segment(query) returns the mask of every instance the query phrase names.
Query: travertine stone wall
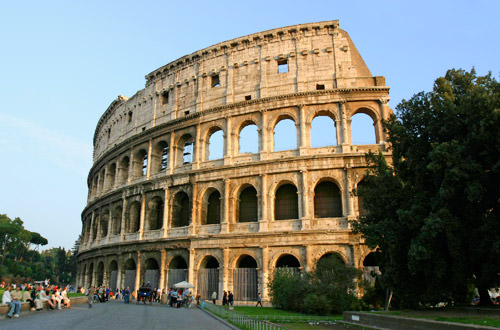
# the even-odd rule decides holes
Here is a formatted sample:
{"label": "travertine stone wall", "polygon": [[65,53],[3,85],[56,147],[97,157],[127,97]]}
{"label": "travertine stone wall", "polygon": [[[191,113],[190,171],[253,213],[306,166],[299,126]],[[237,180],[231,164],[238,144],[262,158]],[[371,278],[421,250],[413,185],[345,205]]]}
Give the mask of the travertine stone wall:
{"label": "travertine stone wall", "polygon": [[[78,285],[100,284],[137,287],[146,279],[152,278],[164,289],[177,272],[179,259],[186,263],[186,279],[205,291],[202,279],[205,268],[218,264],[218,284],[216,291],[241,289],[241,283],[235,283],[240,268],[257,268],[257,289],[268,300],[267,282],[283,256],[294,257],[300,270],[312,270],[322,256],[335,253],[346,262],[362,268],[364,259],[369,252],[359,235],[352,234],[350,225],[359,215],[359,204],[354,192],[366,172],[364,154],[368,151],[380,151],[389,157],[381,122],[390,115],[388,88],[383,77],[373,77],[346,32],[340,29],[338,20],[280,28],[230,40],[187,55],[148,74],[145,88],[131,97],[119,96],[108,108],[98,122],[94,137],[94,163],[88,178],[89,193],[87,205],[82,213],[82,241],[79,256]],[[318,116],[329,116],[333,122],[337,145],[319,148],[311,148],[311,122]],[[368,145],[352,145],[351,117],[360,113],[370,116],[376,141]],[[291,119],[295,124],[297,149],[274,151],[275,126],[283,119]],[[277,220],[275,206],[280,198],[278,192],[284,186],[296,190],[297,215],[293,219]],[[342,211],[334,216],[319,217],[319,187],[323,182],[333,183],[330,197],[337,196]],[[239,221],[243,193],[248,187],[256,190],[257,220],[248,222]],[[240,153],[240,131],[250,124],[258,127],[258,153]],[[219,130],[223,132],[223,158],[209,161],[210,136]],[[220,215],[216,222],[207,225],[209,209],[218,198]],[[246,256],[252,257],[256,264],[248,267]],[[186,162],[185,153],[192,156]]]}

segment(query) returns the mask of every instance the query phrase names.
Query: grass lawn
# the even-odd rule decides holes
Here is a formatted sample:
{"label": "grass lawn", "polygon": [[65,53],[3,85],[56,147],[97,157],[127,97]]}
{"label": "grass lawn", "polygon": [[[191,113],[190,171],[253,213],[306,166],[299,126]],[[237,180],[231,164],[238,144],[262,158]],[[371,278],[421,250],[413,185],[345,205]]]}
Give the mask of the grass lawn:
{"label": "grass lawn", "polygon": [[324,320],[333,321],[342,319],[342,315],[334,315],[324,316],[312,315],[295,312],[287,311],[275,308],[269,307],[259,307],[239,306],[235,306],[234,309],[235,311],[249,316],[253,318],[275,322],[293,321]]}
{"label": "grass lawn", "polygon": [[456,312],[450,311],[438,311],[434,312],[418,311],[393,311],[389,312],[377,312],[380,314],[386,314],[404,317],[418,318],[422,318],[437,321],[449,322],[478,325],[496,327],[500,328],[500,314],[498,318],[492,317],[489,315],[460,315]]}
{"label": "grass lawn", "polygon": [[289,329],[296,330],[373,330],[370,328],[354,325],[345,325],[341,323],[333,324],[312,324],[305,322],[297,323],[299,322],[293,322],[289,323],[279,323],[278,325],[282,326]]}

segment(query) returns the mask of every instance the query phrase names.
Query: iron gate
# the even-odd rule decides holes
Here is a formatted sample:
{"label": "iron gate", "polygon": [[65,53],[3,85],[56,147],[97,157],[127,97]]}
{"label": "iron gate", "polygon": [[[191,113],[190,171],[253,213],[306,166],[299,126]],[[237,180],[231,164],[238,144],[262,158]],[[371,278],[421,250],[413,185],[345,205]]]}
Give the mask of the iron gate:
{"label": "iron gate", "polygon": [[245,301],[254,301],[257,299],[258,291],[258,287],[257,268],[236,268],[234,271],[234,300]]}
{"label": "iron gate", "polygon": [[187,281],[188,277],[188,269],[170,269],[168,272],[168,288],[173,288],[174,284],[184,281]]}
{"label": "iron gate", "polygon": [[215,292],[217,293],[217,298],[220,298],[219,287],[219,270],[216,268],[204,268],[199,270],[198,281],[198,289],[202,299],[211,299],[212,293]]}
{"label": "iron gate", "polygon": [[129,287],[131,291],[135,291],[135,286],[136,270],[127,270],[125,271],[125,275],[124,288],[125,288]]}
{"label": "iron gate", "polygon": [[114,271],[111,271],[110,276],[109,287],[113,290],[115,290],[117,287],[117,278],[118,272],[116,270],[112,270]]}
{"label": "iron gate", "polygon": [[151,288],[158,288],[159,280],[159,270],[155,269],[148,269],[145,271],[144,278],[144,284],[146,284],[149,282],[151,286]]}

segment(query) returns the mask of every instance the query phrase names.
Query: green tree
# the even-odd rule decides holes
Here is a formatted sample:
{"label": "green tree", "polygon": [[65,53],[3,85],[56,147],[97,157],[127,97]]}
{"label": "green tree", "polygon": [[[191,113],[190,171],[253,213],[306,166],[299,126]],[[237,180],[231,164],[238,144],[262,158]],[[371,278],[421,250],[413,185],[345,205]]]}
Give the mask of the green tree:
{"label": "green tree", "polygon": [[388,165],[382,155],[367,155],[371,167],[364,184],[357,192],[363,200],[366,213],[354,227],[364,235],[367,244],[379,251],[384,284],[393,290],[403,305],[408,306],[446,301],[457,303],[468,303],[471,283],[478,288],[483,305],[490,302],[486,289],[499,284],[500,262],[500,241],[496,235],[500,229],[500,85],[491,75],[477,76],[475,71],[449,70],[444,77],[436,79],[432,92],[415,94],[409,101],[403,100],[397,107],[397,114],[384,123],[392,149],[392,165]]}

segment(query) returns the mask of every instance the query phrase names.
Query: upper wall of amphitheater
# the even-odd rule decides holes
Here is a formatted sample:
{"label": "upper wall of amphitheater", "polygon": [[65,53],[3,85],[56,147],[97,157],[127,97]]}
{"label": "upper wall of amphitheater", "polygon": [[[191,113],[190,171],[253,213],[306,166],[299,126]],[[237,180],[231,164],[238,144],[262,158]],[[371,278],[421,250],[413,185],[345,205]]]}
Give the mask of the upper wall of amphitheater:
{"label": "upper wall of amphitheater", "polygon": [[[114,100],[99,120],[94,137],[94,162],[98,161],[106,152],[132,137],[158,126],[176,122],[182,125],[183,120],[203,113],[220,114],[220,117],[228,116],[226,109],[237,107],[239,113],[247,111],[255,111],[256,106],[267,106],[266,100],[271,100],[276,97],[305,95],[331,91],[343,91],[347,93],[354,89],[380,88],[385,86],[384,77],[372,77],[370,72],[347,33],[339,28],[338,20],[296,25],[261,32],[223,42],[195,52],[178,59],[146,75],[146,86],[131,97],[120,96]],[[383,88],[384,94],[388,94],[388,89]]]}

